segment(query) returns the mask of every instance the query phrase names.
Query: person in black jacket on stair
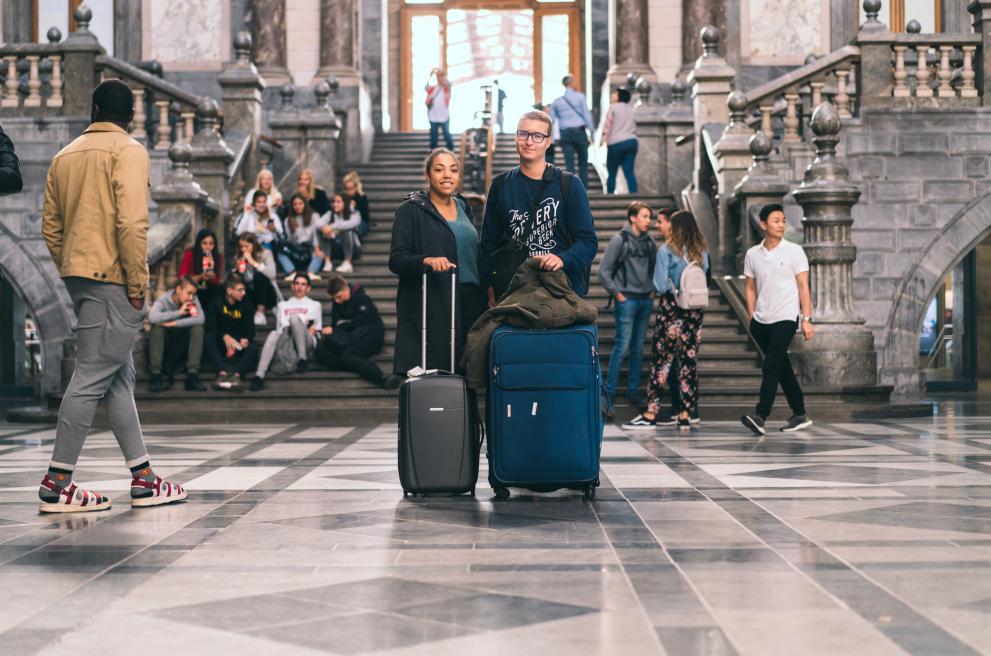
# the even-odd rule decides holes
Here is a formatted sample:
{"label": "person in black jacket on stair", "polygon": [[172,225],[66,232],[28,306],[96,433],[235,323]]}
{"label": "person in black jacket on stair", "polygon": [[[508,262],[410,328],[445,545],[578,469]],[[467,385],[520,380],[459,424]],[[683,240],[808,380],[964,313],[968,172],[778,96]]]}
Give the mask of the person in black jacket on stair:
{"label": "person in black jacket on stair", "polygon": [[484,309],[478,266],[478,235],[470,219],[470,211],[464,198],[454,193],[460,183],[460,171],[455,153],[439,147],[427,155],[424,171],[430,190],[415,192],[396,209],[388,268],[400,278],[396,300],[397,324],[393,373],[402,376],[421,363],[421,283],[425,268],[430,270],[427,293],[427,369],[450,369],[451,270],[456,269],[458,286],[457,295],[455,363],[460,361],[466,334]]}
{"label": "person in black jacket on stair", "polygon": [[13,143],[0,125],[0,195],[4,195],[17,193],[22,190],[23,184],[19,168],[19,161],[15,153]]}
{"label": "person in black jacket on stair", "polygon": [[381,370],[371,359],[382,350],[385,334],[385,326],[374,303],[360,285],[350,285],[343,277],[335,276],[329,280],[327,290],[333,301],[331,324],[316,347],[315,356],[318,362],[329,369],[351,371],[374,384],[389,389],[398,389],[402,379],[394,375],[385,376]]}

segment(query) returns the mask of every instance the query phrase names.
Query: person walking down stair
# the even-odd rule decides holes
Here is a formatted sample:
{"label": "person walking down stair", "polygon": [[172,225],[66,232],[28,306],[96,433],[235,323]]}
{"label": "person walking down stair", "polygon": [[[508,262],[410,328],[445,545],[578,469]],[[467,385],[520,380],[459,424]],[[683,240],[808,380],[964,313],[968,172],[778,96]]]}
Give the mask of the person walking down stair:
{"label": "person walking down stair", "polygon": [[454,146],[449,127],[450,119],[451,82],[447,78],[444,70],[433,68],[429,80],[425,86],[428,115],[430,126],[430,150],[438,148],[439,132],[443,132],[445,145],[448,150],[453,150]]}
{"label": "person walking down stair", "polygon": [[85,512],[110,509],[111,501],[106,496],[81,488],[73,480],[73,473],[101,398],[105,402],[107,415],[132,477],[130,487],[131,505],[136,507],[166,504],[186,499],[187,493],[183,486],[159,478],[151,466],[134,400],[135,370],[131,353],[134,341],[145,318],[145,298],[149,280],[147,248],[150,159],[143,146],[126,134],[135,111],[132,89],[117,79],[100,83],[92,93],[92,122],[82,135],[56,154],[48,171],[42,220],[42,232],[49,251],[70,296],[78,319],[76,336],[77,352],[76,366],[61,403],[50,465],[39,487],[40,513]]}
{"label": "person walking down stair", "polygon": [[556,123],[560,133],[560,144],[564,153],[565,164],[568,171],[578,176],[584,187],[588,189],[588,148],[595,130],[592,114],[588,108],[586,95],[576,90],[577,82],[575,77],[569,73],[562,80],[565,92],[551,104],[549,113]]}

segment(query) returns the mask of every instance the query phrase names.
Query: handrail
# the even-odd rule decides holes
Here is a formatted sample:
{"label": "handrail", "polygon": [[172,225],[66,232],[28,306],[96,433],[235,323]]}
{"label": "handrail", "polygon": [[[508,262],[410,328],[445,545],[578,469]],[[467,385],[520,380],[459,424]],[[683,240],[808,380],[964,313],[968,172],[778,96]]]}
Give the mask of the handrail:
{"label": "handrail", "polygon": [[942,326],[931,348],[927,354],[928,359],[926,368],[932,368],[941,351],[943,351],[947,343],[952,343],[952,334],[953,324],[949,323]]}
{"label": "handrail", "polygon": [[0,56],[19,55],[44,55],[61,54],[63,50],[63,43],[57,42],[44,44],[38,43],[23,43],[3,44],[0,48]]}
{"label": "handrail", "polygon": [[139,83],[145,87],[173,98],[194,108],[201,102],[199,97],[165,80],[150,74],[135,66],[107,55],[97,55],[96,60],[97,68],[101,67],[110,69]]}
{"label": "handrail", "polygon": [[791,71],[772,81],[757,87],[746,93],[748,101],[748,108],[755,108],[763,101],[782,94],[789,88],[804,84],[819,75],[826,73],[840,65],[859,58],[861,53],[860,47],[852,45],[846,45],[810,63]]}

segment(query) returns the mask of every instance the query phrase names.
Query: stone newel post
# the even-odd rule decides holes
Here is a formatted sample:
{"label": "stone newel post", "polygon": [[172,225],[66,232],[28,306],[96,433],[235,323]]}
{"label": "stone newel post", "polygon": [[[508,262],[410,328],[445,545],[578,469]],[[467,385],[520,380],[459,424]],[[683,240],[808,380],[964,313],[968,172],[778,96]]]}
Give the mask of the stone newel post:
{"label": "stone newel post", "polygon": [[853,306],[852,267],[857,251],[851,240],[852,206],[858,202],[861,192],[850,180],[848,168],[835,158],[841,123],[838,111],[827,101],[816,108],[811,121],[817,157],[806,171],[803,184],[791,193],[803,210],[804,248],[809,260],[815,337],[807,343],[799,335],[792,344],[800,365],[802,382],[809,384],[823,386],[877,385],[877,369],[873,334],[864,325]]}

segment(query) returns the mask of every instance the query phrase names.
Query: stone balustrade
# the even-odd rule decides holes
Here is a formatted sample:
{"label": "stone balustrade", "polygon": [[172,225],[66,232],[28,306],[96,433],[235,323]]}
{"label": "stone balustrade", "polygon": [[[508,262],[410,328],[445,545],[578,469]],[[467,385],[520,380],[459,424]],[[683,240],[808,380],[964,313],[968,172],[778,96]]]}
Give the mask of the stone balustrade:
{"label": "stone balustrade", "polygon": [[63,70],[65,55],[60,43],[62,36],[57,27],[48,31],[48,44],[17,44],[0,46],[0,81],[0,115],[19,115],[29,112],[35,114],[60,113],[64,105],[63,88],[65,80]]}
{"label": "stone balustrade", "polygon": [[[947,98],[964,99],[977,99],[981,95],[975,83],[976,75],[976,63],[980,54],[981,36],[977,34],[909,34],[895,34],[891,45],[891,70],[890,97],[897,99],[903,98],[936,99],[941,101]],[[978,105],[979,100],[972,100],[961,104]]]}

